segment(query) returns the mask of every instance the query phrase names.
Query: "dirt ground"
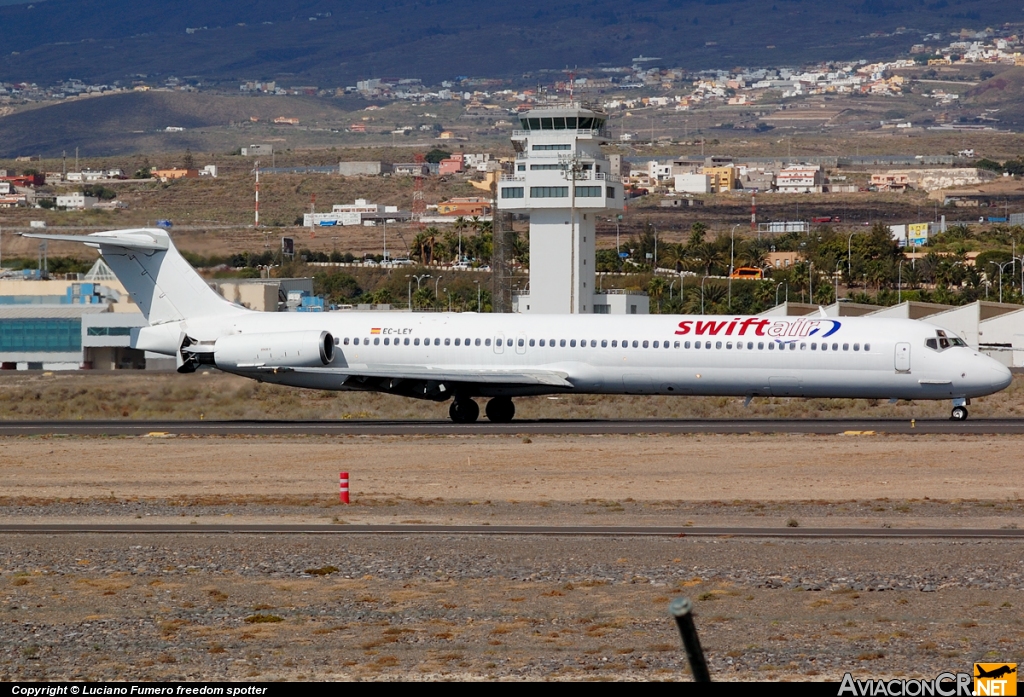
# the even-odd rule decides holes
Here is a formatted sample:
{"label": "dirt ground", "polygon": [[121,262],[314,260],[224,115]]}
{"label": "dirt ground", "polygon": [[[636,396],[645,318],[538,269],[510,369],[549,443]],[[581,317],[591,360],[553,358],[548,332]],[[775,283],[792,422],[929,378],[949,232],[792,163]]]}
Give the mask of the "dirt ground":
{"label": "dirt ground", "polygon": [[[578,503],[593,500],[654,504],[662,502],[840,503],[857,500],[904,500],[1020,502],[1024,492],[1018,469],[1024,436],[762,435],[440,436],[177,437],[159,436],[118,438],[18,437],[0,439],[0,497],[6,500],[132,499],[142,500],[202,498],[241,503],[265,500],[325,502],[337,497],[339,471],[350,472],[352,499],[429,501],[434,518],[473,502],[514,502],[526,506]],[[376,513],[371,506],[354,506],[345,517],[350,522],[386,522],[391,513]]]}
{"label": "dirt ground", "polygon": [[[5,534],[0,543],[0,679],[244,680],[248,679],[641,680],[690,679],[667,605],[675,596],[690,596],[712,673],[719,680],[839,680],[847,670],[860,679],[969,670],[975,660],[1024,662],[1024,563],[1019,540],[822,540],[798,539],[356,535]],[[63,522],[305,522],[344,526],[353,523],[464,523],[468,524],[1014,528],[1024,525],[1017,436],[607,435],[602,436],[272,437],[21,437],[0,439],[0,523]],[[337,500],[338,473],[351,472],[353,504],[344,507]]]}

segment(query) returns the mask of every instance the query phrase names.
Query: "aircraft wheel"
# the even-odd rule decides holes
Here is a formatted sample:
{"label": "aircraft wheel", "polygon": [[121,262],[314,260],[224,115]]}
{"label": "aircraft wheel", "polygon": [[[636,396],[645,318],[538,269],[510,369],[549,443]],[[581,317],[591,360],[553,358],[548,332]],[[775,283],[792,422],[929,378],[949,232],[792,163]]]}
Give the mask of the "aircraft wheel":
{"label": "aircraft wheel", "polygon": [[449,410],[449,414],[452,421],[456,423],[473,423],[479,418],[479,408],[475,401],[471,399],[456,399],[451,404]]}
{"label": "aircraft wheel", "polygon": [[492,422],[497,423],[507,423],[513,420],[515,413],[515,406],[511,398],[505,397],[496,397],[489,400],[485,408],[486,417]]}
{"label": "aircraft wheel", "polygon": [[952,409],[951,414],[951,420],[958,421],[965,421],[968,417],[968,411],[965,407],[961,406],[957,406]]}

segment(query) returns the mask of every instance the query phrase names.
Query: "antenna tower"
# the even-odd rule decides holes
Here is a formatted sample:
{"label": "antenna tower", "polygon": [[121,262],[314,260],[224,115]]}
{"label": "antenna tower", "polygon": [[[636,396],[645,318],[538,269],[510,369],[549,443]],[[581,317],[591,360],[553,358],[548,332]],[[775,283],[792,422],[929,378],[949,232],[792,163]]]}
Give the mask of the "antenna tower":
{"label": "antenna tower", "polygon": [[260,165],[259,160],[254,161],[255,185],[254,227],[257,228],[260,226],[259,219],[259,179]]}
{"label": "antenna tower", "polygon": [[426,210],[425,202],[423,196],[423,175],[422,166],[425,162],[425,156],[421,153],[414,154],[414,161],[417,165],[414,174],[414,183],[411,213],[413,221],[419,223]]}

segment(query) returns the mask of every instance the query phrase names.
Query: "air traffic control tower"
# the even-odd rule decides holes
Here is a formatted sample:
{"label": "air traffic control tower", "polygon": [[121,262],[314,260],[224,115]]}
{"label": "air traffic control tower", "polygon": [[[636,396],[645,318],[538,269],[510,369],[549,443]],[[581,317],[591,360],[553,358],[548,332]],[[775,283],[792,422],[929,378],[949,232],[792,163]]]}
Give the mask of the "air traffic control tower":
{"label": "air traffic control tower", "polygon": [[599,147],[609,140],[605,125],[607,117],[603,112],[573,103],[564,106],[535,108],[520,115],[521,130],[513,130],[512,141],[516,154],[513,173],[504,175],[499,183],[499,210],[530,215],[530,283],[528,295],[518,295],[518,311],[524,313],[551,314],[586,314],[615,312],[602,294],[595,297],[595,223],[598,215],[612,209],[621,210],[623,206],[623,187],[618,178],[612,176],[609,162]]}

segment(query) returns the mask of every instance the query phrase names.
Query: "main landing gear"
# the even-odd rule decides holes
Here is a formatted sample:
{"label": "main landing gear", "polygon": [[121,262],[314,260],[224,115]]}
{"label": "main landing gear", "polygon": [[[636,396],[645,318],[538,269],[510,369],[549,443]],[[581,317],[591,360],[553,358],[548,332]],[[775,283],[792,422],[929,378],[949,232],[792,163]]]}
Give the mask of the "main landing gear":
{"label": "main landing gear", "polygon": [[[456,423],[473,423],[478,419],[480,410],[475,401],[466,397],[455,397],[449,408],[449,414],[452,421]],[[494,423],[507,423],[513,420],[515,413],[515,406],[510,397],[495,397],[488,401],[485,410],[487,418]]]}
{"label": "main landing gear", "polygon": [[968,413],[967,406],[970,402],[965,398],[958,398],[953,400],[953,407],[951,413],[950,419],[956,421],[965,421],[968,417]]}

